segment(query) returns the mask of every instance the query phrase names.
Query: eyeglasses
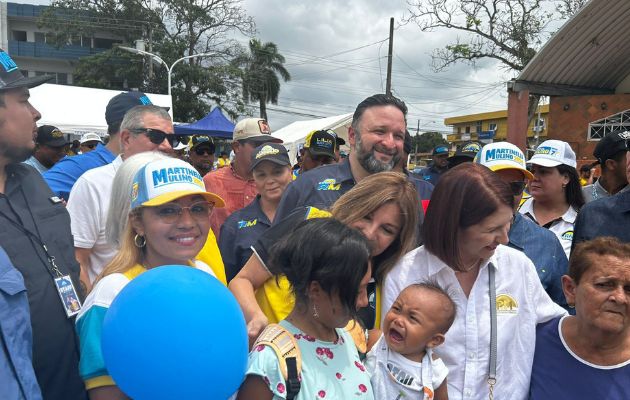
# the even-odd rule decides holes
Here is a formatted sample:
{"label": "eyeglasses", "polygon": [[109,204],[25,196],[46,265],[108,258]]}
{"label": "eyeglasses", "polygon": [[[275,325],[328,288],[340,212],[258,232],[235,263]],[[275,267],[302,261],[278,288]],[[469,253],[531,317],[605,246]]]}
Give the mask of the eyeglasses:
{"label": "eyeglasses", "polygon": [[192,218],[198,221],[202,221],[208,218],[215,204],[205,201],[201,201],[192,204],[187,207],[182,207],[175,203],[168,203],[161,206],[151,207],[154,211],[154,212],[163,223],[170,224],[175,224],[182,215],[185,209],[187,210]]}
{"label": "eyeglasses", "polygon": [[211,149],[205,148],[196,148],[195,151],[196,154],[200,156],[205,155],[203,154],[213,155],[214,153]]}
{"label": "eyeglasses", "polygon": [[170,134],[160,130],[151,128],[134,128],[129,130],[135,133],[142,133],[146,135],[153,144],[161,144],[166,139],[171,147],[177,146],[180,142],[179,136],[174,134]]}
{"label": "eyeglasses", "polygon": [[514,196],[517,196],[523,193],[526,183],[525,181],[513,181],[508,183],[512,192]]}

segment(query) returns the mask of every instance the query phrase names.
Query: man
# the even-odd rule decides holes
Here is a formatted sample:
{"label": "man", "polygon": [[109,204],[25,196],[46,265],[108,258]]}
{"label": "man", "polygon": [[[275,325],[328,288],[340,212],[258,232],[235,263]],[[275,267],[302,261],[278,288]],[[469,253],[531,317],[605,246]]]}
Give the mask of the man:
{"label": "man", "polygon": [[[342,163],[325,165],[305,173],[287,187],[276,213],[275,221],[280,221],[299,206],[311,206],[322,209],[327,209],[342,195],[352,188],[356,182],[371,174],[394,169],[400,162],[403,157],[406,128],[405,118],[407,110],[405,103],[393,96],[377,94],[364,99],[357,107],[354,113],[352,124],[348,132],[348,140],[352,150],[347,160]],[[419,193],[419,199],[429,199],[432,187],[419,179],[411,179]],[[419,218],[423,221],[423,212]]]}
{"label": "man", "polygon": [[35,150],[33,154],[25,163],[31,165],[41,174],[42,174],[52,167],[66,155],[67,141],[64,134],[56,127],[49,125],[44,125],[38,128]]}
{"label": "man", "polygon": [[421,178],[435,186],[438,182],[440,177],[448,168],[448,161],[449,151],[447,145],[439,145],[434,148],[432,154],[432,161],[429,166],[422,169],[419,173]]}
{"label": "man", "polygon": [[627,155],[626,142],[630,137],[630,131],[620,130],[609,133],[600,140],[595,149],[593,154],[597,160],[601,167],[601,176],[595,183],[586,185],[582,189],[586,203],[616,194],[628,185],[628,180],[626,176],[626,157]]}
{"label": "man", "polygon": [[453,168],[458,165],[467,162],[473,162],[476,156],[483,146],[477,142],[468,142],[459,148],[453,156],[448,157],[448,169]]}
{"label": "man", "polygon": [[509,184],[514,196],[514,220],[508,234],[509,241],[508,246],[512,247],[525,253],[535,266],[542,284],[551,299],[562,307],[568,308],[562,288],[561,277],[567,272],[568,260],[562,246],[554,233],[540,226],[517,212],[527,180],[533,178],[532,173],[527,170],[523,152],[513,144],[506,142],[498,142],[484,146],[478,154],[477,161],[496,173],[502,180]]}
{"label": "man", "polygon": [[228,158],[228,154],[225,152],[221,152],[220,155],[218,162],[218,168],[222,168],[226,167],[230,165],[230,159]]}
{"label": "man", "polygon": [[207,190],[220,196],[225,202],[225,207],[214,210],[210,217],[212,229],[218,240],[221,226],[230,214],[250,204],[257,194],[251,171],[251,157],[255,148],[264,143],[271,142],[282,143],[282,140],[273,137],[266,120],[259,118],[247,118],[238,122],[234,129],[233,136],[232,149],[235,155],[233,162],[225,167],[209,173],[204,176],[204,182]]}
{"label": "man", "polygon": [[[30,103],[28,89],[49,80],[50,76],[25,78],[15,63],[4,51],[0,50],[0,193],[0,219],[3,227],[0,233],[0,245],[8,254],[10,261],[23,276],[29,303],[33,336],[33,366],[44,400],[86,399],[85,389],[78,373],[79,354],[72,313],[62,302],[61,295],[71,281],[75,289],[79,289],[79,266],[74,257],[69,217],[64,205],[49,189],[39,173],[31,167],[21,164],[34,152],[37,127],[35,122],[42,117]],[[62,291],[56,283],[62,280],[68,284]],[[0,389],[0,393],[6,394],[4,384]]]}
{"label": "man", "polygon": [[98,134],[91,132],[81,135],[80,142],[80,150],[82,154],[85,154],[96,149],[97,145],[103,143],[101,138]]}
{"label": "man", "polygon": [[191,139],[191,145],[189,153],[189,161],[202,177],[213,170],[214,165],[215,151],[215,145],[211,137],[206,135],[193,135]]}
{"label": "man", "polygon": [[120,136],[119,138],[120,125],[126,112],[135,106],[140,105],[151,105],[152,103],[144,93],[133,91],[131,92],[121,93],[113,97],[109,102],[105,111],[105,117],[108,127],[108,132],[110,139],[106,146],[98,145],[94,151],[73,157],[68,157],[63,159],[43,175],[51,190],[61,198],[67,200],[71,189],[78,178],[86,171],[112,162],[120,152]]}
{"label": "man", "polygon": [[119,141],[121,145],[121,153],[115,158],[113,162],[86,172],[77,180],[70,193],[67,209],[70,214],[75,254],[81,266],[81,281],[89,288],[96,277],[113,257],[117,251],[116,247],[109,243],[106,238],[105,231],[113,180],[117,170],[124,160],[136,154],[147,151],[159,151],[169,154],[173,151],[169,139],[173,140],[173,126],[170,116],[163,108],[152,105],[142,105],[134,107],[127,112],[120,126]]}
{"label": "man", "polygon": [[334,136],[329,132],[325,130],[318,130],[310,132],[306,137],[301,158],[300,168],[298,170],[294,170],[293,177],[295,179],[301,174],[307,171],[318,167],[322,165],[326,165],[335,162],[336,135]]}
{"label": "man", "polygon": [[[630,185],[626,187],[614,195],[602,198],[584,205],[579,212],[575,221],[574,233],[572,247],[581,242],[604,236],[610,236],[615,237],[624,242],[630,242],[630,196]],[[630,182],[630,157],[626,157],[626,177]]]}

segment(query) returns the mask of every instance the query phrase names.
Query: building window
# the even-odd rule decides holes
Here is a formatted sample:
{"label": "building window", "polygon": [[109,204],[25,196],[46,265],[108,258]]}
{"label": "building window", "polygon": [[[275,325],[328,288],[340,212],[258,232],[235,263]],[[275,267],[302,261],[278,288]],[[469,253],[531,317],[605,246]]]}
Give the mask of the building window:
{"label": "building window", "polygon": [[123,43],[119,40],[100,38],[94,38],[94,47],[96,48],[111,49],[115,43]]}
{"label": "building window", "polygon": [[82,36],[81,39],[81,46],[84,47],[91,48],[92,46],[92,41],[90,37]]}
{"label": "building window", "polygon": [[495,123],[490,123],[489,126],[489,130],[492,131],[496,131],[497,129],[497,124]]}
{"label": "building window", "polygon": [[13,40],[17,41],[26,42],[27,40],[27,33],[26,31],[22,31],[14,30],[12,33]]}
{"label": "building window", "polygon": [[461,134],[461,127],[458,126],[457,129],[457,134]]}
{"label": "building window", "polygon": [[35,32],[35,42],[38,43],[46,43],[46,34],[42,32]]}
{"label": "building window", "polygon": [[466,126],[465,131],[465,133],[469,134],[471,130],[470,126]]}
{"label": "building window", "polygon": [[482,131],[482,121],[477,121],[476,124],[476,132],[479,133]]}
{"label": "building window", "polygon": [[545,127],[545,120],[541,118],[542,119],[536,119],[534,122],[534,126],[533,131],[536,132],[540,132],[544,131]]}
{"label": "building window", "polygon": [[56,76],[56,83],[62,85],[67,85],[68,83],[68,77],[67,73],[57,73]]}
{"label": "building window", "polygon": [[35,76],[42,76],[47,74],[46,72],[40,71],[35,71]]}

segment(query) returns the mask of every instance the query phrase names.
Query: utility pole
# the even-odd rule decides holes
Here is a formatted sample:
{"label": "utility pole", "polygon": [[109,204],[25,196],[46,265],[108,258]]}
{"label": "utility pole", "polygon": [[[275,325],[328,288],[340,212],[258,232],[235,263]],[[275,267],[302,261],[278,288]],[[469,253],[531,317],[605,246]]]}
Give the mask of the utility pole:
{"label": "utility pole", "polygon": [[414,163],[417,167],[418,159],[418,140],[420,123],[420,119],[418,119],[416,136],[415,139],[415,148],[414,159]]}
{"label": "utility pole", "polygon": [[391,86],[392,64],[393,42],[394,22],[394,18],[391,16],[390,21],[389,45],[388,56],[387,73],[386,84],[386,94],[391,96]]}

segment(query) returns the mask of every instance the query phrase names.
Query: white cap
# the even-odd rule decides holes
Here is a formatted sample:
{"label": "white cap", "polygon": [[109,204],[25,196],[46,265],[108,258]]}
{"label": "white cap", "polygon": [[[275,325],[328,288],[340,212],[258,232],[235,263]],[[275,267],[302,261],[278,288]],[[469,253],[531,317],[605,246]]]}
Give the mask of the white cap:
{"label": "white cap", "polygon": [[513,144],[508,142],[495,142],[484,146],[475,158],[475,163],[476,162],[487,167],[494,172],[509,169],[519,170],[529,179],[533,179],[533,174],[527,170],[524,153],[519,148]]}
{"label": "white cap", "polygon": [[206,191],[203,179],[196,169],[189,164],[179,159],[172,159],[149,162],[138,171],[134,178],[131,194],[131,208],[134,209],[141,206],[155,206],[164,204],[185,196],[197,194],[202,196],[208,201],[214,203],[214,207],[224,207],[225,203],[218,195]]}
{"label": "white cap", "polygon": [[545,167],[555,167],[561,165],[565,165],[576,168],[576,156],[570,145],[566,142],[558,140],[547,140],[540,144],[537,148],[534,154],[527,164],[533,164]]}
{"label": "white cap", "polygon": [[102,143],[102,139],[101,138],[98,134],[91,132],[82,135],[80,139],[80,144],[83,144],[87,142],[96,141]]}
{"label": "white cap", "polygon": [[258,144],[269,142],[282,143],[281,139],[271,136],[271,130],[266,120],[259,118],[246,118],[236,123],[233,133],[233,141],[242,140],[249,140],[259,142]]}

